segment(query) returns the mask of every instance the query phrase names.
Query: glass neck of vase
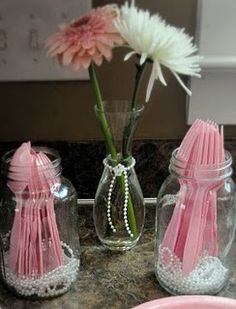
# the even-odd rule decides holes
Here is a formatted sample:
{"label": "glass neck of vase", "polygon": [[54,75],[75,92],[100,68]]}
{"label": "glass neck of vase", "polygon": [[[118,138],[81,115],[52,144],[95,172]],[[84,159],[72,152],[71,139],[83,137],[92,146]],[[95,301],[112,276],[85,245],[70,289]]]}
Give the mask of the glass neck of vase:
{"label": "glass neck of vase", "polygon": [[[115,148],[119,160],[124,160],[132,155],[132,146],[133,138],[136,128],[138,120],[144,108],[143,105],[137,105],[132,108],[132,105],[130,101],[120,100],[115,101],[103,101],[103,109],[99,108],[95,105],[95,111],[100,123],[105,120],[107,124],[107,128],[109,131],[109,135]],[[110,155],[110,150],[107,141],[105,137],[105,141],[107,148],[107,155]]]}
{"label": "glass neck of vase", "polygon": [[113,160],[111,157],[111,155],[107,155],[107,157],[103,160],[104,166],[109,166],[110,168],[113,167],[113,168],[117,166],[118,164],[122,164],[123,166],[128,167],[132,166],[132,168],[135,164],[135,160],[132,155],[125,157],[118,154],[117,159],[118,160]]}

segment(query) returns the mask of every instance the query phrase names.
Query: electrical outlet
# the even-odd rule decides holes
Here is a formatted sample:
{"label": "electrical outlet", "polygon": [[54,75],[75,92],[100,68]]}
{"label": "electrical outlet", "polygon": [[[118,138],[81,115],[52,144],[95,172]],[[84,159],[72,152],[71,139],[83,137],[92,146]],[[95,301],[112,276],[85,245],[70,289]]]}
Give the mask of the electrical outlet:
{"label": "electrical outlet", "polygon": [[90,9],[92,5],[91,0],[82,1],[74,0],[20,0],[0,0],[0,81],[26,81],[49,80],[65,80],[88,79],[88,75],[87,70],[81,70],[74,72],[70,67],[61,67],[59,64],[46,56],[46,51],[44,47],[45,41],[49,36],[57,31],[57,24],[69,22],[83,13]]}

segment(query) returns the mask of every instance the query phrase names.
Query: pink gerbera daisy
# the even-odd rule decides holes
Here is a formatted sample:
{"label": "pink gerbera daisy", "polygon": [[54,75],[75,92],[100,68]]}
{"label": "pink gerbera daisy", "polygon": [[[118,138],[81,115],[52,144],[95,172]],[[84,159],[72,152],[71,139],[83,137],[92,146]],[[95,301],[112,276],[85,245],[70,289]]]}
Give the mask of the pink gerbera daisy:
{"label": "pink gerbera daisy", "polygon": [[86,14],[73,21],[70,25],[59,25],[60,31],[55,34],[47,40],[46,45],[49,49],[47,54],[52,58],[56,57],[62,65],[69,65],[71,64],[74,70],[78,70],[82,66],[87,69],[92,61],[97,65],[101,65],[104,57],[109,61],[112,59],[112,48],[116,45],[123,45],[123,39],[117,31],[114,25],[114,20],[120,12],[116,5],[108,5],[106,6],[93,9]]}

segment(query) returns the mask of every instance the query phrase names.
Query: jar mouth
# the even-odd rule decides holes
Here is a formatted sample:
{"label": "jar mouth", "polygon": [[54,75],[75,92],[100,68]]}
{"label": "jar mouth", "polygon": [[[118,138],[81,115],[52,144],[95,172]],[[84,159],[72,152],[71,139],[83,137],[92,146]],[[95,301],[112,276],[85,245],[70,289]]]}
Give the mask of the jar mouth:
{"label": "jar mouth", "polygon": [[180,177],[188,179],[196,179],[205,181],[214,179],[219,180],[224,179],[231,176],[232,172],[232,157],[230,153],[225,149],[225,158],[224,162],[216,164],[208,164],[204,165],[194,164],[187,164],[186,161],[179,159],[177,155],[179,148],[177,148],[172,152],[172,156],[170,162],[169,169],[171,173],[175,174]]}
{"label": "jar mouth", "polygon": [[[34,151],[38,154],[39,153],[44,153],[49,160],[48,162],[44,160],[40,160],[40,164],[35,167],[39,176],[46,173],[48,178],[55,178],[61,175],[61,158],[58,152],[51,148],[45,147],[41,147],[35,146],[37,147],[32,147]],[[21,175],[23,175],[30,170],[34,169],[31,164],[18,164],[12,163],[12,158],[16,150],[14,149],[7,152],[2,156],[1,161],[1,170],[2,174],[8,178],[8,180],[12,181],[25,182],[25,181]]]}
{"label": "jar mouth", "polygon": [[108,166],[113,167],[117,166],[118,164],[122,164],[127,167],[131,166],[135,160],[132,155],[129,156],[124,158],[122,155],[123,154],[118,153],[117,156],[117,160],[112,159],[111,155],[109,154],[103,161],[104,166]]}
{"label": "jar mouth", "polygon": [[[61,158],[58,152],[54,149],[47,147],[36,146],[32,148],[36,151],[36,153],[42,152],[47,155],[47,156],[50,160],[50,162],[49,163],[45,163],[42,165],[46,166],[44,167],[54,165],[52,166],[56,167],[61,164]],[[5,165],[9,165],[11,161],[12,157],[17,149],[12,149],[4,154],[1,159],[1,163]],[[25,167],[30,167],[30,165],[25,165]],[[19,166],[17,165],[12,165],[15,166]]]}
{"label": "jar mouth", "polygon": [[104,100],[103,103],[104,109],[99,108],[96,104],[95,107],[95,112],[112,114],[116,113],[135,114],[140,114],[144,109],[144,105],[142,104],[138,104],[132,109],[131,110],[132,103],[131,105],[131,101],[125,100]]}

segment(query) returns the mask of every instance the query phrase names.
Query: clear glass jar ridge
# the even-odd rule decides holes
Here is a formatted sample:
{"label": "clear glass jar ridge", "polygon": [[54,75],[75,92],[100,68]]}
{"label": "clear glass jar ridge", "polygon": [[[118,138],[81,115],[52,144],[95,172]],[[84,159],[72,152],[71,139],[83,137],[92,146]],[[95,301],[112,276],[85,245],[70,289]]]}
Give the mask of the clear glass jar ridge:
{"label": "clear glass jar ridge", "polygon": [[231,177],[232,173],[232,158],[229,152],[226,152],[225,162],[215,167],[190,165],[186,167],[186,163],[176,159],[177,148],[172,155],[169,168],[170,174],[162,185],[159,192],[157,202],[156,219],[155,262],[155,270],[158,281],[163,287],[172,294],[217,294],[227,283],[232,265],[232,247],[235,231],[235,186]]}
{"label": "clear glass jar ridge", "polygon": [[40,157],[35,166],[30,164],[20,165],[11,161],[14,151],[7,152],[2,158],[1,164],[2,168],[0,209],[1,263],[1,278],[8,288],[20,296],[32,298],[48,298],[60,295],[68,291],[71,285],[77,278],[79,269],[80,253],[78,226],[77,194],[71,182],[62,176],[61,159],[55,150],[36,146],[33,151],[38,154],[43,154],[40,162]]}

